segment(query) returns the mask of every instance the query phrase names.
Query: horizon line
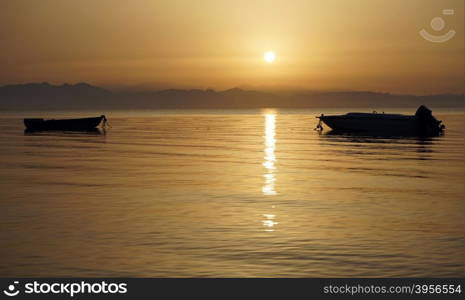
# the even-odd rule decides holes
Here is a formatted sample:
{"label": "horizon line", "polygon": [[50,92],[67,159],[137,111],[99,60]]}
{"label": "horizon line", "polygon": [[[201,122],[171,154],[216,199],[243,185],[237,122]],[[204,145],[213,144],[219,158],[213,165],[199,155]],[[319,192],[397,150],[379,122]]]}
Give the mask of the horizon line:
{"label": "horizon line", "polygon": [[184,87],[143,88],[119,87],[104,85],[93,84],[85,81],[78,81],[74,83],[64,82],[61,84],[55,84],[48,81],[27,81],[29,82],[11,83],[0,85],[0,88],[11,86],[32,85],[47,85],[55,87],[74,86],[84,85],[105,90],[114,93],[138,93],[157,92],[173,90],[178,91],[205,91],[203,92],[211,91],[220,93],[235,90],[239,90],[247,92],[277,93],[275,94],[284,93],[362,93],[383,94],[397,96],[431,96],[446,95],[465,96],[465,92],[457,93],[443,92],[423,94],[409,93],[398,93],[386,91],[366,90],[360,89],[362,90],[340,89],[336,88],[332,89],[322,89],[320,90],[316,89],[294,88],[289,87],[287,88],[260,88],[235,86],[224,89],[218,89],[211,87],[203,88],[205,87],[200,87],[182,88]]}

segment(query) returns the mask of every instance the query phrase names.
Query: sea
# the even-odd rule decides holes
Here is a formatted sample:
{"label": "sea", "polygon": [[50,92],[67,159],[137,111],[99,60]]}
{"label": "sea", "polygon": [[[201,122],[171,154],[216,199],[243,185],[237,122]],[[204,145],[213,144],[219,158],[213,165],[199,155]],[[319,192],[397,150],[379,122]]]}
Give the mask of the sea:
{"label": "sea", "polygon": [[[323,108],[295,110],[160,110],[104,112],[109,121],[107,128],[92,132],[24,132],[23,117],[67,118],[102,115],[101,111],[27,112],[0,112],[0,277],[463,277],[465,273],[465,206],[464,197],[465,115],[463,109],[434,109],[433,114],[444,122],[446,129],[442,136],[427,138],[334,134],[326,126],[322,132],[314,130],[319,114],[344,113],[346,109]],[[413,113],[411,109],[394,109],[400,113]]]}

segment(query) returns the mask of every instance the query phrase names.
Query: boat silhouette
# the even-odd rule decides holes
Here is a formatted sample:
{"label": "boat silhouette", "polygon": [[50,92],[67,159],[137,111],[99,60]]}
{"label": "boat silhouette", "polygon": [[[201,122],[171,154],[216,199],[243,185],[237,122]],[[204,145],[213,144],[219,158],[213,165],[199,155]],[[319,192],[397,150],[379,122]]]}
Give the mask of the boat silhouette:
{"label": "boat silhouette", "polygon": [[372,112],[370,113],[350,112],[343,115],[334,115],[326,116],[323,114],[317,117],[319,121],[316,129],[321,130],[323,129],[321,122],[325,124],[335,132],[342,133],[363,133],[389,135],[412,135],[429,136],[440,135],[446,127],[432,115],[432,111],[425,106],[421,105],[417,110],[415,115],[389,114]]}
{"label": "boat silhouette", "polygon": [[71,119],[48,119],[48,120],[41,118],[24,118],[24,125],[26,126],[26,130],[30,132],[35,131],[46,131],[50,130],[55,131],[88,131],[95,130],[102,122],[104,126],[107,122],[105,115],[102,115],[98,117],[81,118]]}

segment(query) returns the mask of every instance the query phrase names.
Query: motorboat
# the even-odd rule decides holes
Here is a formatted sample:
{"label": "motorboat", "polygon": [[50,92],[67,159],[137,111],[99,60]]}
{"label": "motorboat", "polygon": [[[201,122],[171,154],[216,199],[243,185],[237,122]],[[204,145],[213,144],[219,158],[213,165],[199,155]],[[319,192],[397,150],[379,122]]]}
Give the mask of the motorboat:
{"label": "motorboat", "polygon": [[398,135],[439,135],[445,128],[441,121],[437,120],[432,114],[431,110],[422,104],[414,115],[392,114],[372,112],[373,113],[354,112],[350,112],[343,115],[324,115],[318,116],[319,122],[316,129],[323,130],[322,122],[334,131],[341,132],[360,132]]}

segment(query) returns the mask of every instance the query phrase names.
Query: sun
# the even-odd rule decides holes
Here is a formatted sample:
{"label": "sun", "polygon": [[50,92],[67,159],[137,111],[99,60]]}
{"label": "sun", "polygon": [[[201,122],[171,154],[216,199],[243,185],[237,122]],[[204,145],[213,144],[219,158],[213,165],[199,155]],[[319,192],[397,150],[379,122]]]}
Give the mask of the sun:
{"label": "sun", "polygon": [[272,63],[276,59],[276,55],[271,51],[267,51],[266,53],[265,51],[263,58],[264,56],[264,60],[268,63]]}

